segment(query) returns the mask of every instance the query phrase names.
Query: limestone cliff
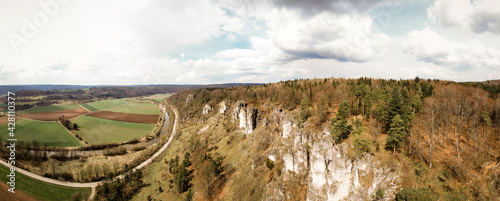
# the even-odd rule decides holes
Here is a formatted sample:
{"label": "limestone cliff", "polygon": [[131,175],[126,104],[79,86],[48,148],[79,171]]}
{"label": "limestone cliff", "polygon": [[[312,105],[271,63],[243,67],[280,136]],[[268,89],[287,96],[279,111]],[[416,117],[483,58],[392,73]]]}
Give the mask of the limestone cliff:
{"label": "limestone cliff", "polygon": [[[266,151],[268,158],[276,163],[281,160],[283,164],[280,176],[266,185],[263,197],[264,200],[284,200],[293,199],[293,194],[288,191],[286,182],[299,183],[306,191],[306,200],[363,200],[372,199],[378,189],[383,189],[386,200],[394,199],[396,193],[400,188],[397,167],[388,166],[376,160],[369,153],[356,159],[351,159],[348,155],[349,143],[334,144],[327,126],[325,126],[322,132],[316,132],[297,126],[291,113],[276,108],[268,114],[258,114],[258,110],[250,106],[243,101],[239,101],[233,105],[230,117],[232,122],[236,124],[242,133],[256,135],[257,130],[264,132],[268,126],[275,126],[279,128],[279,133],[271,146]],[[257,121],[257,117],[262,115],[264,119],[261,123]]]}

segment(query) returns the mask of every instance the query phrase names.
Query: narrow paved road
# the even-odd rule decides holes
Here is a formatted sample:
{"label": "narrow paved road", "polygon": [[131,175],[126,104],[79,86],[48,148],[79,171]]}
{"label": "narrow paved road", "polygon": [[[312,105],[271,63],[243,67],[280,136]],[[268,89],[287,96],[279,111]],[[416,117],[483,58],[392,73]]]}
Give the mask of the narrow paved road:
{"label": "narrow paved road", "polygon": [[[96,187],[105,181],[85,183],[61,181],[41,176],[30,172],[20,168],[16,167],[16,171],[32,178],[49,183],[59,185],[71,187],[85,188],[88,187],[92,188],[92,193],[89,197],[89,200],[93,200],[96,194]],[[172,133],[168,141],[153,155],[148,159],[134,168],[132,169],[135,170],[142,169],[163,153],[169,146],[172,142],[175,136],[177,130],[178,114],[176,110],[168,104],[167,105],[171,108],[175,115],[174,124],[173,128]],[[6,162],[0,159],[0,164],[1,164],[10,168],[11,166]],[[124,177],[124,173],[115,177],[120,179]]]}

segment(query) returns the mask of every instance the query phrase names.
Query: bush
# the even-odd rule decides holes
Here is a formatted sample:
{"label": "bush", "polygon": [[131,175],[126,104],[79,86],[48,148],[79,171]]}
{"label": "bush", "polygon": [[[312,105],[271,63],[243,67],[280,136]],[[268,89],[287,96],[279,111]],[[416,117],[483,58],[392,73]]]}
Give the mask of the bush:
{"label": "bush", "polygon": [[268,158],[266,160],[266,167],[270,170],[272,170],[274,167],[274,162]]}
{"label": "bush", "polygon": [[127,150],[122,146],[117,147],[108,149],[105,149],[103,154],[106,156],[108,156],[123,155],[127,153]]}
{"label": "bush", "polygon": [[134,146],[132,149],[132,151],[140,151],[145,149],[145,146]]}
{"label": "bush", "polygon": [[193,188],[189,188],[185,196],[186,196],[185,199],[185,201],[191,201],[194,194],[193,190],[191,189]]}
{"label": "bush", "polygon": [[380,188],[378,188],[375,194],[376,196],[376,198],[374,199],[378,200],[382,199],[384,197],[384,193],[382,189]]}
{"label": "bush", "polygon": [[371,144],[370,140],[368,140],[364,134],[358,134],[355,138],[353,144],[354,142],[354,146],[356,157],[360,157],[365,153],[369,153],[372,151],[370,145]]}
{"label": "bush", "polygon": [[80,192],[77,192],[73,193],[70,199],[72,201],[80,201],[82,197],[80,194]]}
{"label": "bush", "polygon": [[423,201],[434,200],[433,197],[433,196],[429,188],[404,188],[399,192],[397,193],[396,198],[397,201]]}

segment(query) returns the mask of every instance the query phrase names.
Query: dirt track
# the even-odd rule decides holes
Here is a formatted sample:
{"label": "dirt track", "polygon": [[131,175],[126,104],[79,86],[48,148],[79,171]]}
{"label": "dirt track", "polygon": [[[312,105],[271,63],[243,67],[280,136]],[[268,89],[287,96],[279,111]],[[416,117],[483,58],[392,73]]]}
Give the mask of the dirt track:
{"label": "dirt track", "polygon": [[56,121],[60,119],[58,118],[64,115],[67,119],[69,119],[80,116],[89,112],[86,109],[82,108],[77,108],[79,109],[64,110],[48,112],[38,113],[34,113],[30,114],[30,113],[23,114],[19,114],[17,115],[23,118],[41,121]]}
{"label": "dirt track", "polygon": [[138,114],[124,113],[105,111],[99,111],[88,114],[86,115],[89,116],[107,119],[121,121],[139,123],[156,124],[158,120],[159,116],[160,115],[150,115]]}
{"label": "dirt track", "polygon": [[9,186],[6,184],[2,182],[0,182],[0,197],[2,200],[17,201],[39,201],[39,200],[32,197],[19,191],[20,190],[15,190],[15,194],[12,193],[8,191]]}

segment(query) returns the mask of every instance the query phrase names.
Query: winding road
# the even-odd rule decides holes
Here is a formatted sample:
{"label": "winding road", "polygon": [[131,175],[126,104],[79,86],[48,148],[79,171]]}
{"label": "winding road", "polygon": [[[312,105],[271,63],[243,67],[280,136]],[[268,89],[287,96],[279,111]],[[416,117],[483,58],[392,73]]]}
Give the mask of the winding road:
{"label": "winding road", "polygon": [[[72,182],[62,181],[49,178],[38,175],[17,167],[16,166],[16,171],[32,178],[49,183],[59,185],[70,187],[85,188],[89,187],[92,188],[92,192],[88,200],[93,200],[96,194],[96,187],[100,184],[104,183],[104,181],[84,183]],[[132,169],[135,170],[142,169],[151,163],[155,159],[163,153],[169,146],[172,142],[175,136],[177,130],[178,114],[176,110],[171,106],[167,103],[168,107],[170,107],[175,114],[175,118],[171,136],[167,142],[154,154],[148,159],[143,162],[134,168]],[[0,159],[0,164],[1,164],[10,168],[11,166],[6,162]],[[114,177],[116,178],[114,179],[123,178],[126,173]]]}

